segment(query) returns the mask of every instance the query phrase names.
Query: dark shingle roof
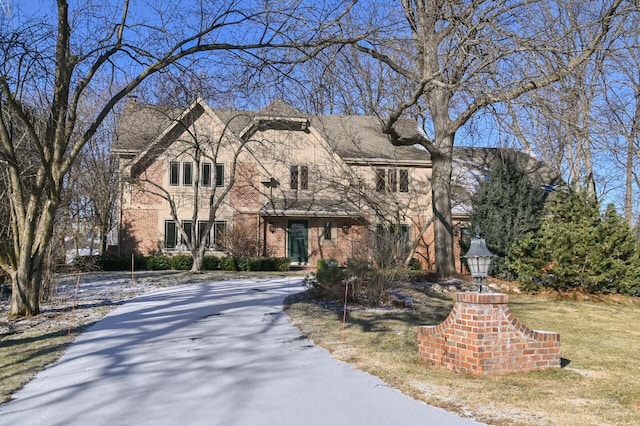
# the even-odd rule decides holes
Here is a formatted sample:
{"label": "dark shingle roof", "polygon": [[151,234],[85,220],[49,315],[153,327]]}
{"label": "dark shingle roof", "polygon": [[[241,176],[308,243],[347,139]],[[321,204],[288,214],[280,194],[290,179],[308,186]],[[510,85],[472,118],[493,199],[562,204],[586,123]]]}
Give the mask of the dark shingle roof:
{"label": "dark shingle roof", "polygon": [[[312,115],[304,114],[280,100],[276,100],[260,111],[244,111],[225,109],[213,110],[216,114],[227,126],[227,130],[238,136],[256,119],[266,122],[271,118],[280,122],[288,119],[297,121],[306,119],[325,139],[338,155],[346,159],[352,159],[388,161],[409,160],[429,161],[430,157],[426,150],[413,146],[393,146],[387,135],[382,133],[380,120],[372,116]],[[128,102],[125,106],[123,115],[120,119],[117,128],[117,136],[114,146],[114,152],[129,152],[136,153],[142,151],[185,110],[178,108],[144,104],[135,102]],[[416,121],[404,120],[396,125],[400,132],[417,132]]]}
{"label": "dark shingle roof", "polygon": [[[310,121],[313,127],[320,132],[342,158],[349,159],[377,159],[394,161],[399,160],[409,160],[430,161],[430,155],[425,149],[415,146],[396,146],[392,145],[388,136],[382,132],[382,124],[378,118],[371,116],[355,116],[323,115],[311,117]],[[417,124],[413,122],[414,132],[417,132]]]}
{"label": "dark shingle roof", "polygon": [[556,170],[550,167],[544,162],[537,159],[521,151],[511,148],[465,147],[454,147],[454,158],[456,162],[464,163],[466,167],[471,167],[476,168],[480,171],[488,172],[500,158],[513,157],[529,175],[543,185],[556,185],[562,183],[562,177]]}
{"label": "dark shingle roof", "polygon": [[125,104],[123,114],[119,119],[116,129],[116,139],[113,147],[114,151],[133,151],[138,152],[143,150],[153,141],[155,137],[170,125],[174,119],[185,109],[181,108],[144,104],[133,101],[130,101]]}

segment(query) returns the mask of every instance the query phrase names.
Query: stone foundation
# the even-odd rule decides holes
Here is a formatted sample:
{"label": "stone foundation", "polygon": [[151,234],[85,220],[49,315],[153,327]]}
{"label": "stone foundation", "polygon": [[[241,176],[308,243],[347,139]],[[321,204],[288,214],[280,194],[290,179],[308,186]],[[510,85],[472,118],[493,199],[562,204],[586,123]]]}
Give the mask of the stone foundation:
{"label": "stone foundation", "polygon": [[500,374],[560,367],[560,338],[559,333],[531,330],[515,318],[508,308],[508,295],[497,293],[456,293],[454,307],[446,320],[435,326],[419,326],[418,335],[419,352],[420,358],[430,363],[461,372],[467,372],[478,375],[487,374]]}

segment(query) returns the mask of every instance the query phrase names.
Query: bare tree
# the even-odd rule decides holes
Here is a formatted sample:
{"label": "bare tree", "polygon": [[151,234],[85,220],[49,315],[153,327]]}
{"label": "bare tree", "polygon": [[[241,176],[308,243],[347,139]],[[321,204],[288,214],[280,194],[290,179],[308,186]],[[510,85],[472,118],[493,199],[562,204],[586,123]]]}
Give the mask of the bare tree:
{"label": "bare tree", "polygon": [[[451,2],[442,0],[399,1],[399,7],[389,6],[377,15],[393,20],[393,32],[379,31],[378,36],[353,44],[356,50],[383,63],[410,88],[411,94],[380,115],[384,118],[383,131],[388,134],[393,144],[404,145],[421,144],[431,153],[433,164],[432,195],[435,226],[436,272],[443,277],[455,274],[451,204],[452,152],[456,134],[473,117],[488,106],[509,102],[525,94],[550,85],[567,77],[590,58],[601,46],[623,2],[619,0],[592,2],[587,5],[583,2],[565,1],[517,2],[505,0],[497,1]],[[565,19],[581,7],[589,12],[581,14],[579,25],[589,37],[574,50],[568,50],[561,40],[577,30],[572,26],[565,28]],[[423,120],[423,132],[407,132],[398,125],[402,115],[412,114]]]}
{"label": "bare tree", "polygon": [[604,88],[604,102],[598,112],[603,121],[603,130],[606,134],[605,145],[607,151],[611,153],[614,160],[613,164],[623,170],[624,180],[623,201],[624,215],[629,225],[633,227],[635,205],[637,209],[637,195],[640,190],[640,176],[638,172],[640,161],[640,34],[638,28],[638,22],[640,18],[637,14],[632,14],[625,23],[624,34],[612,47],[606,61],[601,84]]}
{"label": "bare tree", "polygon": [[[177,231],[193,258],[192,272],[202,270],[204,252],[211,246],[210,233],[216,222],[221,209],[229,204],[230,194],[233,190],[239,175],[237,171],[246,145],[250,140],[238,140],[229,129],[234,120],[241,118],[242,113],[232,115],[219,132],[212,131],[211,116],[207,118],[208,106],[205,106],[202,99],[198,98],[176,116],[168,116],[165,108],[156,110],[169,119],[181,135],[171,145],[165,153],[170,159],[188,158],[193,165],[190,188],[188,192],[171,190],[148,168],[130,167],[129,184],[134,185],[137,193],[146,194],[157,197],[167,203]],[[182,211],[190,212],[190,220],[184,224],[180,219]],[[218,165],[224,163],[228,166],[218,169]],[[207,123],[198,122],[202,116]],[[163,149],[151,147],[152,150]]]}
{"label": "bare tree", "polygon": [[[172,7],[173,2],[151,2],[145,6],[144,15],[125,0],[120,5],[83,3],[72,9],[66,0],[58,0],[50,20],[45,17],[37,21],[16,16],[2,16],[0,36],[0,104],[25,126],[25,143],[31,147],[38,160],[32,186],[26,189],[23,179],[24,174],[17,157],[18,140],[10,133],[4,114],[0,122],[0,152],[8,164],[9,186],[12,203],[12,247],[0,256],[0,265],[11,277],[13,288],[10,316],[36,315],[39,311],[43,258],[50,241],[65,178],[81,152],[121,100],[149,78],[164,70],[190,66],[190,60],[200,53],[210,67],[221,67],[230,63],[239,63],[244,67],[251,65],[253,72],[261,67],[292,63],[312,56],[330,44],[348,41],[339,36],[333,24],[348,12],[350,4],[326,8],[306,6],[309,10],[292,11],[289,2],[270,2],[267,6],[230,0],[223,2],[201,2],[191,10]],[[99,104],[98,110],[89,120],[79,120],[79,106],[88,95],[99,92],[109,93]],[[43,120],[35,120],[29,111],[34,109]],[[95,87],[106,80],[110,83],[107,88]]]}

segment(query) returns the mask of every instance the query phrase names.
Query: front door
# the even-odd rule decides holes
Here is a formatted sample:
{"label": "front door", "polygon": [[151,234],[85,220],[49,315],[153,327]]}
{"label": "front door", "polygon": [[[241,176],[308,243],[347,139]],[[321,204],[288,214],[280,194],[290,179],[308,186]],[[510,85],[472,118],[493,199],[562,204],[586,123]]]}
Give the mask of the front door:
{"label": "front door", "polygon": [[307,263],[308,259],[308,220],[293,220],[288,222],[288,256],[292,262]]}

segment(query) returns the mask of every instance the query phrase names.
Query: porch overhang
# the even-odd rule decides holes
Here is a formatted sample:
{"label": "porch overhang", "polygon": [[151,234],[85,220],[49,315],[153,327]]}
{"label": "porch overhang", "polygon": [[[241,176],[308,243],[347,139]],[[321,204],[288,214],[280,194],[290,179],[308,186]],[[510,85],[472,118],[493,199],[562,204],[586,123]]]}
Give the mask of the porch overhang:
{"label": "porch overhang", "polygon": [[261,209],[259,213],[261,217],[277,217],[306,218],[310,217],[317,218],[345,218],[360,219],[364,217],[363,212],[345,210],[341,211],[325,210],[307,210],[285,209]]}

